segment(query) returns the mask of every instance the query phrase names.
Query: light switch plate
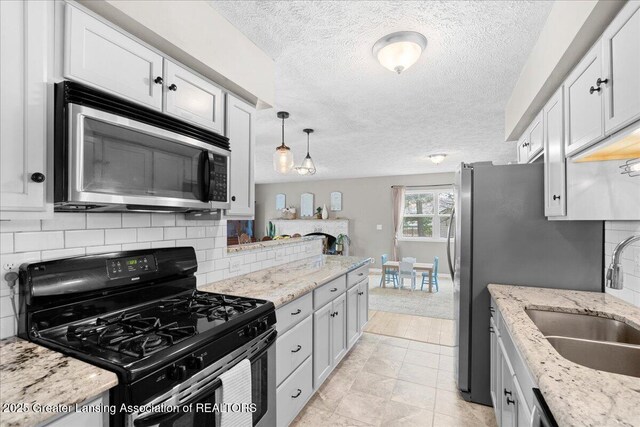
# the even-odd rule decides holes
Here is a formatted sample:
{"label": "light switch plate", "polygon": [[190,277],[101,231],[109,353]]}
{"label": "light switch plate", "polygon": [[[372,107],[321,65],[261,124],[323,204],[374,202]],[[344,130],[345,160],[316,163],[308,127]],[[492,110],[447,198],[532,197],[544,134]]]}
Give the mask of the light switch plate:
{"label": "light switch plate", "polygon": [[382,226],[383,225],[379,224],[377,226],[376,224],[376,229],[378,230],[382,230]]}

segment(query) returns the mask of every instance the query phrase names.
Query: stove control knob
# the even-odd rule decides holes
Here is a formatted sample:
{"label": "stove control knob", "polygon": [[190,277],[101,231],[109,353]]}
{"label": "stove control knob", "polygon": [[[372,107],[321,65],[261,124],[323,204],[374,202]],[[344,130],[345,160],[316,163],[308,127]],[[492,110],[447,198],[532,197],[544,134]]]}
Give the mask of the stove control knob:
{"label": "stove control knob", "polygon": [[265,320],[258,322],[258,330],[261,332],[265,332],[268,328],[268,322]]}
{"label": "stove control knob", "polygon": [[256,337],[258,332],[258,328],[255,326],[248,326],[246,329],[246,335],[251,338]]}
{"label": "stove control knob", "polygon": [[174,365],[169,368],[169,378],[173,380],[177,380],[182,381],[186,379],[187,375],[186,366],[178,365]]}
{"label": "stove control knob", "polygon": [[204,368],[204,361],[202,356],[191,356],[188,360],[188,364],[189,368],[194,369],[200,370]]}

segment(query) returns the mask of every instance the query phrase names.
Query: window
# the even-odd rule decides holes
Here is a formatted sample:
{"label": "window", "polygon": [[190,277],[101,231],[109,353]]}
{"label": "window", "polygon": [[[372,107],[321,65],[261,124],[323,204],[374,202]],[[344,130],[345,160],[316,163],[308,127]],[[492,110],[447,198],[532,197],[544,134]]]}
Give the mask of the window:
{"label": "window", "polygon": [[449,224],[454,205],[454,194],[451,187],[431,190],[421,189],[416,189],[406,190],[404,204],[403,223],[401,239],[432,240],[439,240],[446,239]]}

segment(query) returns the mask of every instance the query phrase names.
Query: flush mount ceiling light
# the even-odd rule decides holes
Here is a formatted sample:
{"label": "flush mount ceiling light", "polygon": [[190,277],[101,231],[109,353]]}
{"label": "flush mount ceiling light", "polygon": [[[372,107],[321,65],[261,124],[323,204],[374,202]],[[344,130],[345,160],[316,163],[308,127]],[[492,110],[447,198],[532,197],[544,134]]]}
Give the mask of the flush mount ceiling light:
{"label": "flush mount ceiling light", "polygon": [[384,36],[373,45],[373,54],[382,66],[399,74],[416,63],[427,44],[427,40],[425,36],[419,33],[411,31],[400,31]]}
{"label": "flush mount ceiling light", "polygon": [[313,129],[306,129],[302,130],[307,134],[307,153],[300,167],[296,167],[296,171],[301,175],[313,175],[317,172],[314,164],[309,153],[309,135],[314,132]]}
{"label": "flush mount ceiling light", "polygon": [[435,164],[439,164],[444,160],[447,155],[448,154],[433,154],[428,156],[431,161]]}
{"label": "flush mount ceiling light", "polygon": [[293,168],[294,164],[294,160],[293,155],[289,147],[285,145],[284,126],[284,120],[289,117],[289,113],[282,111],[277,113],[278,118],[282,119],[282,141],[281,145],[277,147],[275,152],[273,155],[273,164],[275,171],[281,174],[285,174],[289,172]]}

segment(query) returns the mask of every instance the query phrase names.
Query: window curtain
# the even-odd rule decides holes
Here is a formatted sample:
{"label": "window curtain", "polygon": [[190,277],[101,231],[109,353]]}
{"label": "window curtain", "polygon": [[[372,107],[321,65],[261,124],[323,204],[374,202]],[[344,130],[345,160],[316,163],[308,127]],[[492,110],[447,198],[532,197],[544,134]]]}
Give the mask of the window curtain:
{"label": "window curtain", "polygon": [[405,186],[392,186],[392,209],[393,207],[392,217],[394,230],[392,255],[394,260],[399,260],[398,237],[401,233],[403,221]]}

